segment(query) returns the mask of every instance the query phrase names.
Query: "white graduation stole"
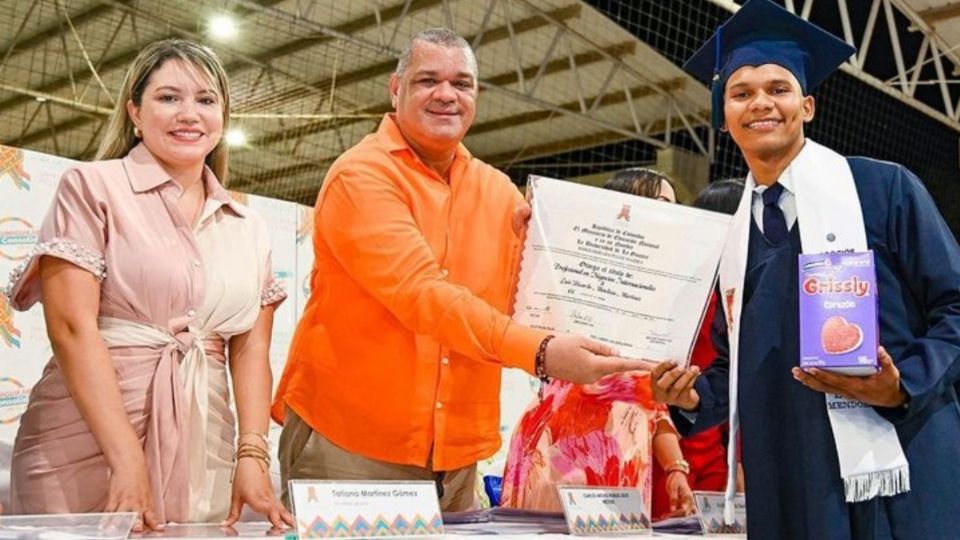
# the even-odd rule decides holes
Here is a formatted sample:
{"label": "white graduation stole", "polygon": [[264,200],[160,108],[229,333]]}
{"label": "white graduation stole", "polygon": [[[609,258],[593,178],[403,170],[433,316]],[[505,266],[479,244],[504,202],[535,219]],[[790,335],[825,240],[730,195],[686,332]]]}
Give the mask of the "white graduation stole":
{"label": "white graduation stole", "polygon": [[[844,157],[807,139],[802,150],[783,174],[790,176],[795,197],[803,253],[815,254],[839,251],[866,251],[867,245],[863,216],[849,164]],[[909,467],[893,425],[884,419],[871,407],[830,407],[831,403],[838,401],[857,403],[835,395],[826,395],[828,413],[836,444],[846,501],[851,502],[865,501],[878,496],[890,496],[909,491]],[[720,265],[720,293],[728,327],[729,351],[729,420],[731,433],[728,448],[728,478],[726,492],[725,522],[733,523],[733,499],[736,488],[736,463],[739,423],[738,409],[738,363],[740,326],[752,211],[752,198],[755,181],[751,173],[747,178],[744,192],[731,226]]]}

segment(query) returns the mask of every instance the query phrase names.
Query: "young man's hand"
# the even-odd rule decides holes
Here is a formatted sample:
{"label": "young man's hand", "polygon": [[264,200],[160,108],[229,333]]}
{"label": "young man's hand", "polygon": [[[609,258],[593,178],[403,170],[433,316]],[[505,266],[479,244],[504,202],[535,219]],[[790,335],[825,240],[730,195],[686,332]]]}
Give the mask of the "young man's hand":
{"label": "young man's hand", "polygon": [[873,406],[893,408],[901,406],[907,401],[908,397],[900,386],[900,377],[899,372],[890,356],[882,346],[878,350],[878,358],[881,369],[876,373],[867,377],[860,376],[844,375],[815,368],[804,370],[796,367],[791,370],[795,379],[811,389],[819,392],[836,394],[850,399],[854,399]]}
{"label": "young man's hand", "polygon": [[685,369],[680,367],[673,361],[659,363],[652,371],[650,379],[653,397],[657,402],[675,406],[688,411],[694,411],[699,407],[700,399],[698,394],[693,387],[700,373],[699,368],[695,366]]}

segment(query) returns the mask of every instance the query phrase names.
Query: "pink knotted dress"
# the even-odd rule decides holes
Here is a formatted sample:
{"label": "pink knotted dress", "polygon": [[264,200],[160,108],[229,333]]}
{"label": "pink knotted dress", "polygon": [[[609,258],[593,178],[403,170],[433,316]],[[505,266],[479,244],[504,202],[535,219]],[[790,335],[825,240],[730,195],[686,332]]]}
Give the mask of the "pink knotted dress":
{"label": "pink knotted dress", "polygon": [[[122,159],[82,164],[64,174],[42,227],[34,254],[14,271],[6,293],[13,308],[24,310],[42,299],[37,261],[44,255],[62,258],[94,274],[100,282],[99,328],[115,367],[127,416],[144,447],[155,507],[164,521],[184,522],[218,521],[227,516],[235,434],[225,362],[225,344],[230,337],[251,330],[263,305],[279,302],[286,296],[270,269],[270,243],[265,221],[249,209],[232,200],[209,168],[203,173],[207,199],[196,224],[186,223],[176,204],[181,190],[142,144]],[[104,508],[111,470],[68,391],[55,357],[50,359],[32,393],[15,442],[11,476],[12,511],[18,513],[96,512]]]}

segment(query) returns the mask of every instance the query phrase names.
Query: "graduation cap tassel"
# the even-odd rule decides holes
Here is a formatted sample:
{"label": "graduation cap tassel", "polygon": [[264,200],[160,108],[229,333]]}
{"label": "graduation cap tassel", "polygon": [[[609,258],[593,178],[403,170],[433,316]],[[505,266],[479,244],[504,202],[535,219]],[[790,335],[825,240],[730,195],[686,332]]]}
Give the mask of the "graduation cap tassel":
{"label": "graduation cap tassel", "polygon": [[720,78],[720,73],[714,74],[711,90],[711,115],[712,127],[716,130],[722,129],[724,123],[724,114],[723,107],[724,103],[723,89]]}
{"label": "graduation cap tassel", "polygon": [[721,52],[722,48],[721,44],[722,30],[722,25],[716,30],[715,57],[714,70],[711,87],[711,121],[713,129],[721,129],[724,124],[723,99],[723,95],[724,91],[721,79]]}

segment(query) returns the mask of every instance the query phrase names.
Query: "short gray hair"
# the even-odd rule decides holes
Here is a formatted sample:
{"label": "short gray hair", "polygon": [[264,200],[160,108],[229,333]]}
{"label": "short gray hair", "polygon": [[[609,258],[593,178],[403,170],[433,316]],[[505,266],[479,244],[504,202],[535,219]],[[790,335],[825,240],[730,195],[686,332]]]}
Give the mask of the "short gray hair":
{"label": "short gray hair", "polygon": [[472,72],[475,78],[478,77],[478,66],[476,56],[468,41],[451,30],[441,27],[436,27],[423,30],[412,36],[405,44],[401,51],[395,71],[396,75],[401,75],[409,64],[414,44],[419,41],[449,48],[459,48],[465,51]]}

